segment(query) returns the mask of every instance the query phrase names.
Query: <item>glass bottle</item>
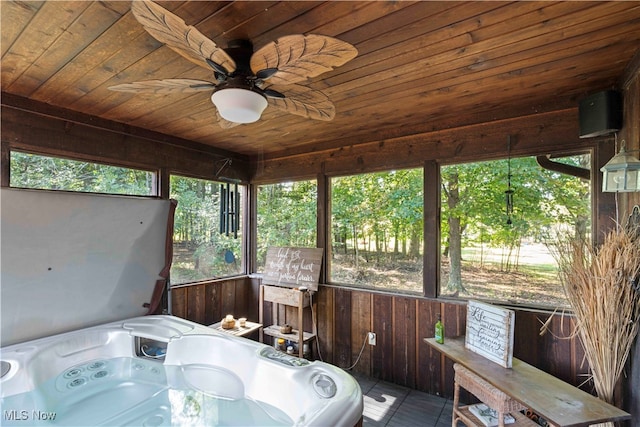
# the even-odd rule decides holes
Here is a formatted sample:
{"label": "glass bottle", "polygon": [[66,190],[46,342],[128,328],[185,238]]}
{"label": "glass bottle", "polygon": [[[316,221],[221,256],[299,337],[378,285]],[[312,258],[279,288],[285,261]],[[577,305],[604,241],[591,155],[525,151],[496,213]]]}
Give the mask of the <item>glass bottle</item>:
{"label": "glass bottle", "polygon": [[435,341],[438,343],[443,344],[444,342],[444,328],[443,324],[441,320],[441,315],[438,315],[438,319],[435,325]]}

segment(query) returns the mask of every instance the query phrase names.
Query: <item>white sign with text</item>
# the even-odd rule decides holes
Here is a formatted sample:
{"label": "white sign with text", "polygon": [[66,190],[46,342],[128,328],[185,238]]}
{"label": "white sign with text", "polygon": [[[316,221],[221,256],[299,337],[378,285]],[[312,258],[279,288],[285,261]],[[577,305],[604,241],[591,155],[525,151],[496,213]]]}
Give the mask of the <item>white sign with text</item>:
{"label": "white sign with text", "polygon": [[513,310],[506,309],[475,301],[469,301],[467,309],[467,322],[465,342],[465,347],[470,350],[504,367],[509,368],[513,367],[512,366],[515,314]]}

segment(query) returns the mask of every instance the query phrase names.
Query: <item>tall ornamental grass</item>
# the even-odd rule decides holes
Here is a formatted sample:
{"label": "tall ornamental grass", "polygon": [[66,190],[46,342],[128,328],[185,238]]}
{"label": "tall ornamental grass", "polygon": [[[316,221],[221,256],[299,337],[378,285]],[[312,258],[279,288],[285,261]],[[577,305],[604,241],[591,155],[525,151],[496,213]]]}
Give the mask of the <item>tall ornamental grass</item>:
{"label": "tall ornamental grass", "polygon": [[640,213],[636,207],[626,226],[618,227],[607,234],[603,244],[598,249],[584,242],[572,239],[559,243],[557,250],[560,277],[571,307],[575,314],[577,333],[582,343],[590,366],[596,392],[599,398],[613,405],[615,387],[622,374],[640,325]]}

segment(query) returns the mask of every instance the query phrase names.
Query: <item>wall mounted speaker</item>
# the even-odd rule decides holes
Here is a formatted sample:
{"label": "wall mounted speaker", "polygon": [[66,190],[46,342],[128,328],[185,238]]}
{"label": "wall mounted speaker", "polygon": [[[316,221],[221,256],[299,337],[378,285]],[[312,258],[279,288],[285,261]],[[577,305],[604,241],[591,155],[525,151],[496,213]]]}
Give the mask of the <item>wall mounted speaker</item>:
{"label": "wall mounted speaker", "polygon": [[593,94],[580,101],[579,110],[580,138],[594,137],[606,135],[617,131],[621,129],[623,116],[622,107],[622,97],[619,91],[608,90]]}

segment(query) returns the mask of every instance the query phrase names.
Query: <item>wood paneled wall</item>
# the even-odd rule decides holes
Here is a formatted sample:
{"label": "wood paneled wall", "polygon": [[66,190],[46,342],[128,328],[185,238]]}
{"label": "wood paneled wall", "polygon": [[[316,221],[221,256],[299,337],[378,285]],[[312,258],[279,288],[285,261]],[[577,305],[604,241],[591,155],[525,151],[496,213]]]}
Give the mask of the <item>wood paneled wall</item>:
{"label": "wood paneled wall", "polygon": [[[318,348],[313,348],[315,358],[346,369],[358,361],[352,371],[440,396],[453,397],[453,363],[423,342],[423,338],[433,337],[435,322],[439,313],[445,323],[445,337],[464,335],[466,321],[466,305],[464,301],[430,299],[339,287],[322,285],[314,297],[317,307]],[[573,329],[573,319],[568,316],[516,309],[514,356],[574,385],[580,386],[585,380],[588,369],[583,360],[584,351],[576,338],[569,338]],[[260,279],[246,277],[173,288],[171,292],[172,314],[203,324],[215,323],[230,313],[237,317],[245,316],[256,322],[258,317]],[[368,331],[377,333],[377,346],[366,345],[360,354]],[[287,309],[286,321],[297,328],[294,309]],[[554,317],[549,324],[549,332],[541,336],[540,329],[550,316]],[[305,328],[310,329],[311,314],[309,310],[305,314]],[[590,383],[580,387],[591,393]],[[266,305],[265,313],[270,313],[270,302]]]}
{"label": "wood paneled wall", "polygon": [[[623,128],[620,134],[620,139],[626,139],[627,150],[640,150],[640,52],[638,52],[629,68],[629,75],[622,85],[624,92],[624,98],[623,115],[624,119]],[[624,406],[631,414],[636,423],[640,426],[640,338],[637,338],[629,359],[627,372],[630,378],[626,383],[626,388],[623,394],[625,399]],[[621,220],[626,221],[626,216],[635,205],[640,205],[640,192],[635,193],[626,193],[623,197],[619,197],[619,208],[622,215]],[[636,158],[640,158],[640,153],[635,151]]]}
{"label": "wood paneled wall", "polygon": [[[631,152],[636,158],[640,158],[639,149],[640,151],[640,50],[636,56],[635,62],[629,67],[635,69],[635,73],[631,74],[623,84],[623,126],[618,136],[619,146],[624,139],[626,145],[626,149]],[[640,205],[640,193],[628,193],[619,198],[621,215],[627,213],[635,205]]]}
{"label": "wood paneled wall", "polygon": [[180,317],[205,325],[209,325],[218,322],[228,314],[233,314],[236,318],[245,317],[252,321],[257,321],[258,315],[258,287],[251,287],[251,280],[244,276],[238,278],[200,283],[192,285],[177,286],[172,288],[169,294],[171,314]]}

